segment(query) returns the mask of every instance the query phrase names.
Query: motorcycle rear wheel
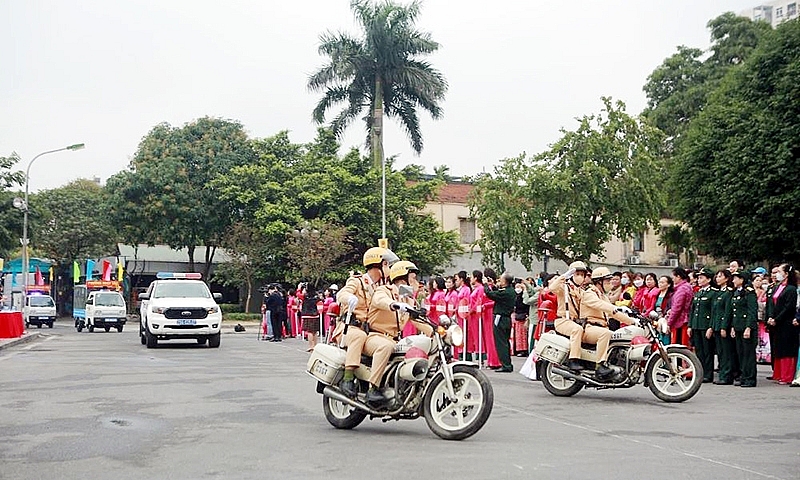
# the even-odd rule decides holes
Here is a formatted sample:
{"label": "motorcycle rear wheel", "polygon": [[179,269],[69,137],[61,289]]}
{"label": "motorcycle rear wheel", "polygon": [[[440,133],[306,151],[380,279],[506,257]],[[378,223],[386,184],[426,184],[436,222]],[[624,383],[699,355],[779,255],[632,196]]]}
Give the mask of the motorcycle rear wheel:
{"label": "motorcycle rear wheel", "polygon": [[493,406],[493,390],[490,382],[483,372],[473,367],[465,365],[454,365],[453,370],[453,384],[458,403],[449,403],[447,392],[447,386],[443,375],[437,375],[427,389],[423,402],[423,411],[426,422],[433,433],[446,440],[460,440],[470,437],[481,429],[490,416]]}
{"label": "motorcycle rear wheel", "polygon": [[678,373],[675,377],[671,376],[669,369],[662,358],[658,357],[649,363],[646,373],[650,391],[658,398],[664,402],[677,403],[685,401],[693,397],[700,389],[703,377],[703,368],[699,359],[691,350],[680,348],[682,349],[670,349],[666,354]]}
{"label": "motorcycle rear wheel", "polygon": [[541,367],[537,364],[539,368],[540,378],[545,389],[554,396],[565,397],[573,396],[577,393],[584,387],[584,383],[574,380],[566,378],[553,372],[553,364],[547,361],[540,360]]}
{"label": "motorcycle rear wheel", "polygon": [[323,409],[326,420],[333,426],[338,429],[344,429],[348,430],[357,427],[366,417],[367,413],[325,395],[323,395]]}

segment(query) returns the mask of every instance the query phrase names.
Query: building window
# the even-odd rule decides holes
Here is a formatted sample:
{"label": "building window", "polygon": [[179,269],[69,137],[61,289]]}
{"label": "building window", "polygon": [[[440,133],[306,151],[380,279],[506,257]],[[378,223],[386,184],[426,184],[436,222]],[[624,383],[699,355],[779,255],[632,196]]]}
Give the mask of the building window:
{"label": "building window", "polygon": [[783,7],[777,7],[775,11],[776,13],[776,17],[780,18],[783,17]]}
{"label": "building window", "polygon": [[790,17],[794,17],[792,16],[796,15],[797,11],[796,3],[791,3],[787,5],[787,15]]}
{"label": "building window", "polygon": [[475,242],[476,238],[476,227],[474,219],[460,218],[459,220],[459,224],[460,242],[463,244],[471,244]]}
{"label": "building window", "polygon": [[633,236],[633,250],[636,252],[643,252],[644,250],[644,235],[645,234],[641,233]]}

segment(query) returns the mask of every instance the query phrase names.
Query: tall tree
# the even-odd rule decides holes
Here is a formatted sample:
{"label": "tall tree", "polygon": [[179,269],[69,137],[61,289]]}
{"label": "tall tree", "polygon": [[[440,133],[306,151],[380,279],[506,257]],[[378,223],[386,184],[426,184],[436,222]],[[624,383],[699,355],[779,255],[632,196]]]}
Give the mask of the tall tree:
{"label": "tall tree", "polygon": [[367,0],[353,0],[350,5],[362,30],[360,38],[344,33],[326,32],[320,36],[319,54],[330,58],[329,62],[309,78],[308,87],[314,91],[325,91],[313,112],[313,119],[320,124],[325,121],[326,112],[336,104],[345,103],[345,108],[331,120],[330,126],[335,136],[340,136],[348,125],[365,110],[369,110],[364,118],[369,134],[368,139],[375,166],[381,165],[383,157],[383,115],[399,119],[415,152],[420,153],[424,147],[417,111],[418,107],[428,111],[434,120],[440,118],[442,111],[439,105],[447,89],[447,83],[443,75],[422,58],[436,51],[439,47],[429,33],[417,30],[415,26],[420,10],[420,2],[416,1],[404,6],[389,0],[374,3]]}
{"label": "tall tree", "polygon": [[214,273],[214,280],[224,285],[235,287],[245,286],[246,296],[244,304],[245,313],[249,313],[250,302],[252,297],[254,285],[256,281],[263,278],[264,265],[272,260],[271,253],[266,249],[262,231],[245,220],[232,225],[223,238],[222,245],[231,258],[231,260],[218,265]]}
{"label": "tall tree", "polygon": [[[194,247],[201,245],[207,247],[204,260],[204,279],[208,277],[214,253],[227,229],[236,218],[236,213],[230,204],[221,199],[213,180],[237,166],[245,165],[253,161],[252,148],[242,125],[234,121],[205,117],[177,128],[165,123],[155,126],[142,141],[130,164],[131,174],[118,175],[112,182],[115,197],[120,200],[119,207],[113,214],[120,219],[135,217],[135,225],[144,229],[143,233],[126,235],[130,240],[143,239],[149,243],[163,242],[175,249],[188,248],[189,268],[194,271]],[[139,210],[131,209],[133,200],[141,202]]]}
{"label": "tall tree", "polygon": [[15,152],[7,157],[0,157],[0,258],[6,258],[19,247],[22,229],[22,211],[12,207],[14,197],[22,197],[22,194],[16,194],[8,189],[16,186],[22,186],[24,182],[24,173],[20,171],[11,171],[15,164],[19,161],[19,157]]}
{"label": "tall tree", "polygon": [[477,180],[475,192],[470,201],[471,211],[484,235],[477,242],[489,263],[502,264],[505,256],[520,259],[525,265],[545,255],[568,262],[603,255],[603,245],[613,234],[623,239],[657,224],[664,205],[664,198],[661,187],[665,177],[663,154],[663,133],[648,124],[625,113],[624,104],[603,98],[604,108],[600,114],[582,117],[577,131],[563,131],[563,136],[551,149],[532,158],[523,155],[502,161],[492,174],[481,175]]}
{"label": "tall tree", "polygon": [[343,257],[348,250],[347,239],[347,229],[337,225],[330,224],[318,219],[310,221],[305,221],[298,225],[286,235],[286,248],[288,255],[288,263],[291,269],[287,280],[305,280],[318,287],[323,279],[327,278],[331,271],[342,266]]}
{"label": "tall tree", "polygon": [[676,159],[676,175],[671,179],[678,193],[677,204],[680,215],[690,226],[699,245],[716,257],[800,261],[800,238],[796,233],[796,219],[800,214],[800,185],[796,168],[800,159],[800,86],[796,81],[800,72],[800,23],[793,21],[783,24],[763,38],[751,56],[724,78],[719,89],[712,95],[707,106],[690,125]]}

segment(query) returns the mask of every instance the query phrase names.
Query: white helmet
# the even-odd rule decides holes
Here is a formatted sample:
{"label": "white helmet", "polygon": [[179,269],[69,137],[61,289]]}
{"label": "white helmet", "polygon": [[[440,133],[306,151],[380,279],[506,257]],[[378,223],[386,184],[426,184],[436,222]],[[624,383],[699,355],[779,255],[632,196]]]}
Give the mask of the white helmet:
{"label": "white helmet", "polygon": [[337,284],[332,284],[329,286],[329,290],[336,291],[338,291],[339,288]]}

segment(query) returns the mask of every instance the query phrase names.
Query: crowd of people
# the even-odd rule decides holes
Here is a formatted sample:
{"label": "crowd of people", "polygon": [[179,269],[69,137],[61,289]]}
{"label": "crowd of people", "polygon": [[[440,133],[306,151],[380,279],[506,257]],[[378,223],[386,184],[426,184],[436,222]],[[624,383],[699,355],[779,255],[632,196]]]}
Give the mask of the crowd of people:
{"label": "crowd of people", "polygon": [[[691,345],[704,365],[705,381],[721,385],[756,386],[756,363],[772,364],[773,374],[767,378],[783,385],[800,386],[798,367],[800,306],[796,287],[800,276],[790,264],[775,265],[769,272],[763,267],[746,270],[742,262],[735,260],[726,268],[715,271],[706,268],[696,271],[675,268],[669,275],[628,271],[611,272],[611,289],[603,294],[613,306],[632,308],[646,316],[654,311],[658,313],[658,330],[664,343]],[[454,352],[460,358],[479,362],[499,372],[513,372],[510,356],[528,356],[541,334],[556,327],[558,301],[551,284],[557,275],[543,272],[536,277],[516,278],[506,274],[499,276],[492,268],[432,277],[426,282],[418,282],[416,267],[408,271],[415,290],[414,307],[423,308],[435,323],[442,314],[459,322],[465,334],[465,345]],[[336,320],[341,316],[342,295],[337,302],[338,285],[334,284],[323,290],[301,282],[297,288],[284,293],[279,285],[272,285],[265,295],[264,310],[270,312],[273,341],[281,341],[284,336],[305,336],[311,352],[322,334],[328,342],[335,333]],[[403,336],[417,334],[420,325],[406,321],[401,330]],[[621,326],[613,315],[608,315],[608,329],[615,330]],[[593,283],[589,267],[582,286],[588,290]],[[375,272],[376,281],[390,277],[388,271]]]}

